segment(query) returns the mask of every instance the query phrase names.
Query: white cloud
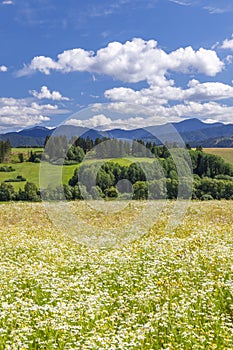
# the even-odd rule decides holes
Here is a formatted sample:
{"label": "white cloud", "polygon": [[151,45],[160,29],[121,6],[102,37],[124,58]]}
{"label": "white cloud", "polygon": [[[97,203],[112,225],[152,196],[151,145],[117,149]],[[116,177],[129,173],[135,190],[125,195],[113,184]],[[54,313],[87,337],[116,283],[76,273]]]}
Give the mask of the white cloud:
{"label": "white cloud", "polygon": [[115,88],[105,91],[105,97],[111,101],[122,102],[139,105],[146,106],[164,105],[171,101],[179,101],[183,100],[198,101],[205,101],[212,100],[216,101],[231,98],[233,98],[233,87],[222,83],[214,82],[199,83],[199,81],[192,79],[188,85],[189,89],[182,89],[178,87],[168,86],[153,86],[136,91],[132,89],[120,87],[121,88]]}
{"label": "white cloud", "polygon": [[32,63],[31,61],[30,67],[25,66],[24,69],[21,70],[21,72],[19,72],[19,76],[27,75],[28,73],[38,70],[43,73],[49,76],[51,68],[52,69],[57,69],[57,65],[51,58],[42,56],[38,56],[34,58],[33,57]]}
{"label": "white cloud", "polygon": [[[157,42],[153,40],[145,41],[141,39],[134,39],[123,44],[116,42],[109,43],[105,48],[100,49],[96,52],[77,49],[65,51],[57,56],[57,60],[53,60],[49,57],[39,56],[34,58],[29,65],[24,67],[19,75],[26,75],[38,71],[48,75],[53,70],[65,73],[76,71],[86,71],[92,74],[104,74],[124,82],[131,83],[146,81],[149,86],[140,90],[127,87],[117,87],[105,91],[105,98],[109,100],[112,108],[117,112],[124,112],[124,116],[113,120],[97,109],[96,114],[88,120],[73,120],[66,123],[82,126],[91,127],[102,126],[103,130],[118,127],[129,129],[176,121],[189,117],[196,117],[206,120],[219,120],[225,122],[232,122],[233,108],[216,102],[222,100],[233,98],[233,86],[218,82],[200,82],[195,79],[190,80],[186,88],[177,87],[174,80],[169,78],[173,72],[187,74],[201,73],[212,77],[223,70],[225,66],[224,62],[220,60],[215,51],[202,48],[195,50],[191,47],[181,48],[168,53],[158,47]],[[51,92],[45,86],[41,92],[34,92],[34,96],[51,96]],[[146,111],[146,115],[142,116],[139,110]],[[232,56],[224,61],[230,63]],[[125,114],[130,112],[130,118]]]}
{"label": "white cloud", "polygon": [[60,92],[56,91],[50,91],[47,86],[42,86],[40,92],[33,90],[29,92],[35,97],[39,99],[49,99],[54,101],[69,100],[69,98],[62,96],[62,94]]}
{"label": "white cloud", "polygon": [[8,68],[4,65],[1,65],[0,68],[0,72],[7,72]]}
{"label": "white cloud", "polygon": [[221,7],[205,6],[206,7],[202,7],[206,10],[211,14],[222,14],[228,12],[229,12],[233,9],[231,9],[227,7],[228,8]]}
{"label": "white cloud", "polygon": [[2,5],[12,5],[15,3],[11,0],[4,0],[3,2],[2,0]]}
{"label": "white cloud", "polygon": [[168,112],[172,115],[174,114],[178,117],[186,116],[187,117],[195,117],[200,118],[203,120],[208,120],[210,119],[214,121],[221,121],[227,123],[232,123],[233,108],[232,106],[222,105],[219,104],[215,102],[207,102],[202,104],[198,102],[196,102],[190,101],[190,102],[183,104],[177,105],[170,108],[169,108]]}
{"label": "white cloud", "polygon": [[231,12],[233,10],[232,1],[230,0],[220,0],[222,1],[216,0],[168,0],[171,2],[175,3],[179,5],[200,7],[207,11],[211,14],[222,14],[227,12]]}
{"label": "white cloud", "polygon": [[99,118],[91,117],[87,120],[81,120],[73,118],[66,122],[67,125],[73,125],[91,128],[96,128],[102,130],[107,130],[115,128],[121,128],[126,130],[163,124],[170,122],[178,122],[185,119],[195,117],[203,120],[209,123],[220,121],[226,123],[231,123],[232,121],[233,107],[219,104],[215,102],[209,102],[203,103],[192,101],[188,101],[182,104],[177,104],[171,107],[159,106],[150,106],[144,107],[140,105],[130,104],[122,102],[116,102],[105,105],[101,104],[96,104],[92,106],[93,110],[102,114]]}
{"label": "white cloud", "polygon": [[233,98],[233,87],[229,85],[218,82],[211,82],[201,83],[197,82],[194,86],[191,81],[189,84],[190,88],[191,89],[183,90],[184,95],[184,99],[200,101],[211,100],[221,100],[226,99]]}
{"label": "white cloud", "polygon": [[170,53],[167,53],[158,47],[156,40],[151,40],[145,41],[139,38],[136,38],[131,41],[128,41],[123,44],[119,42],[110,42],[107,47],[98,50],[96,54],[92,51],[86,51],[80,48],[65,51],[57,56],[56,62],[49,57],[41,56],[34,57],[30,64],[24,67],[18,74],[20,76],[31,74],[37,71],[48,75],[53,70],[65,73],[77,71],[104,74],[125,82],[129,82],[134,83],[142,81],[155,82],[156,84],[164,82],[164,77],[168,71],[177,72],[181,72],[187,74],[194,73],[202,73],[210,76],[214,76],[224,68],[224,64],[218,57],[215,51],[202,48],[196,51],[191,47],[181,48]]}
{"label": "white cloud", "polygon": [[227,65],[231,64],[233,60],[233,56],[231,55],[227,55],[224,60],[226,64]]}
{"label": "white cloud", "polygon": [[85,127],[94,128],[102,126],[107,126],[112,124],[112,119],[108,117],[107,118],[104,114],[100,114],[92,117],[87,120],[73,119],[75,118],[70,119],[64,123],[66,124],[64,125],[72,125]]}
{"label": "white cloud", "polygon": [[60,109],[59,110],[58,106],[49,104],[40,104],[33,102],[29,99],[22,99],[6,98],[2,97],[4,98],[0,98],[0,118],[1,132],[5,130],[13,129],[22,128],[39,124],[50,120],[50,117],[60,114],[65,114],[69,111]]}
{"label": "white cloud", "polygon": [[[121,88],[115,88],[105,91],[105,97],[110,100],[120,102],[120,101],[131,104],[144,105],[142,106],[153,105],[162,105],[167,103],[168,102],[167,97],[166,90],[168,94],[169,87],[164,88],[162,87],[156,87],[146,88],[139,91],[132,90],[134,89],[119,87]],[[177,95],[174,96],[177,98]],[[169,88],[172,89],[174,88]]]}
{"label": "white cloud", "polygon": [[222,44],[220,48],[224,49],[228,49],[233,51],[233,38],[231,39],[225,39]]}
{"label": "white cloud", "polygon": [[211,50],[208,50],[201,48],[197,51],[194,51],[192,47],[187,47],[186,49],[181,48],[173,52],[169,55],[172,62],[170,70],[179,71],[183,73],[201,73],[205,74],[209,76],[214,76],[222,70],[224,66],[224,63],[220,61],[215,51]]}
{"label": "white cloud", "polygon": [[64,125],[71,125],[84,127],[91,128],[96,128],[100,130],[106,130],[116,128],[129,129],[133,129],[139,127],[146,126],[148,121],[147,118],[139,117],[133,117],[124,119],[124,118],[115,119],[115,120],[108,117],[103,114],[99,115],[97,115],[92,117],[87,120],[82,120],[73,118],[66,121]]}
{"label": "white cloud", "polygon": [[169,0],[169,1],[177,4],[183,6],[187,6],[191,5],[190,1],[186,0],[181,1],[183,0]]}

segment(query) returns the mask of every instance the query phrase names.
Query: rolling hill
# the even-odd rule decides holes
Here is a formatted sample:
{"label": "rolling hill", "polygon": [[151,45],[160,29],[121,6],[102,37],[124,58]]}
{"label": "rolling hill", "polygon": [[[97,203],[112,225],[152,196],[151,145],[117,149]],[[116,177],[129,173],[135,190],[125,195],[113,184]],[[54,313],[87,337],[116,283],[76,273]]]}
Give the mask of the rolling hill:
{"label": "rolling hill", "polygon": [[[172,138],[172,129],[170,128],[170,124],[164,124],[131,130],[115,129],[103,131],[97,129],[91,129],[69,125],[64,125],[55,129],[50,129],[43,127],[35,126],[37,127],[22,130],[18,132],[12,132],[0,135],[0,140],[5,140],[9,139],[13,147],[30,147],[43,146],[47,135],[55,134],[53,135],[66,135],[68,139],[74,136],[76,137],[81,136],[85,138],[88,136],[92,139],[100,138],[104,137],[122,139],[127,139],[131,140],[136,139],[141,139],[145,141],[150,140],[159,144],[162,142],[158,139],[170,141],[168,140]],[[176,123],[171,123],[174,128],[181,136],[185,143],[189,143],[193,147],[200,145],[207,147],[233,147],[233,124],[224,124],[219,122],[211,124],[207,124],[196,118],[192,118]]]}

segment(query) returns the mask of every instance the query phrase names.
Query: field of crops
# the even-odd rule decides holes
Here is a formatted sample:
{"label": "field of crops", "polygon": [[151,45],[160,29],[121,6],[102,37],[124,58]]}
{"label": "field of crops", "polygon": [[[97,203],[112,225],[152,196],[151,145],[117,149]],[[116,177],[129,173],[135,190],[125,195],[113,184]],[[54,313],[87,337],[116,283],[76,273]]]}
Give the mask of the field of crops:
{"label": "field of crops", "polygon": [[[150,233],[139,240],[117,249],[100,250],[83,246],[64,233],[58,231],[49,220],[42,203],[13,203],[1,204],[0,229],[0,296],[0,349],[91,349],[170,349],[204,349],[233,349],[233,214],[231,201],[213,201],[209,202],[192,202],[182,224],[169,234],[164,234],[171,203],[165,208]],[[97,236],[103,224],[101,217],[96,212],[96,217],[92,219],[95,224]],[[111,215],[111,225],[120,226],[118,215]],[[74,202],[75,210],[80,210],[81,202]]]}
{"label": "field of crops", "polygon": [[222,157],[227,161],[233,163],[233,148],[206,148],[203,150],[207,153],[214,154]]}

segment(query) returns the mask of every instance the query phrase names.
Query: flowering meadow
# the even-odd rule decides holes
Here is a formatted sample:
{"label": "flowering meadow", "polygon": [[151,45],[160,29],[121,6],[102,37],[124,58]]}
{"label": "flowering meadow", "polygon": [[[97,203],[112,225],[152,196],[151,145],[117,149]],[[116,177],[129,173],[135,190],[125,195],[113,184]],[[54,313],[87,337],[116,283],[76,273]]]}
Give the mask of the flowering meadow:
{"label": "flowering meadow", "polygon": [[[173,231],[168,234],[165,230],[169,208],[165,208],[155,226],[139,240],[116,249],[96,249],[84,246],[58,230],[50,221],[42,203],[8,203],[0,205],[0,259],[0,349],[91,349],[146,349],[191,349],[233,349],[233,201],[214,201],[198,202],[192,201],[182,223]],[[96,220],[96,231],[100,230],[102,223]],[[77,210],[80,204],[75,202]]]}

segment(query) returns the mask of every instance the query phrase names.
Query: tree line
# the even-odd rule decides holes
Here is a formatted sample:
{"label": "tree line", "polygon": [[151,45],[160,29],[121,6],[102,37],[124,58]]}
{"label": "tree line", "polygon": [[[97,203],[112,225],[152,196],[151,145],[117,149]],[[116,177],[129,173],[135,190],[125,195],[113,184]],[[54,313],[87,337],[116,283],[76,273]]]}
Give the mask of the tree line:
{"label": "tree line", "polygon": [[97,158],[101,159],[112,158],[117,158],[130,156],[137,157],[155,157],[166,158],[170,156],[167,145],[156,145],[156,143],[148,142],[145,143],[143,140],[133,140],[131,141],[106,138],[106,137],[101,138],[97,137],[94,141],[89,136],[85,137],[73,137],[68,141],[66,135],[60,135],[58,136],[47,136],[45,143],[45,152],[44,159],[56,164],[60,165],[61,163],[67,165],[75,162],[78,163],[82,162],[84,156],[88,153],[89,158]]}
{"label": "tree line", "polygon": [[40,192],[35,184],[31,182],[26,182],[24,189],[20,188],[17,192],[11,184],[5,182],[0,184],[0,201],[41,201],[41,199]]}
{"label": "tree line", "polygon": [[[76,169],[74,175],[69,182],[70,190],[73,194],[72,199],[82,199],[82,192],[85,198],[95,199],[98,195],[103,198],[114,197],[129,196],[132,191],[132,199],[159,199],[164,198],[173,199],[177,198],[179,187],[179,175],[172,156],[152,162],[133,163],[128,166],[122,166],[115,162],[107,162],[102,165],[96,175],[96,163]],[[233,166],[224,161],[221,157],[207,154],[201,151],[191,151],[190,154],[194,173],[193,192],[192,199],[233,199]],[[181,179],[182,186],[187,188],[183,188],[183,192],[186,193],[190,185],[190,178],[185,176],[185,172]],[[120,189],[118,183],[122,180],[128,180]],[[81,184],[82,190],[78,189]]]}

